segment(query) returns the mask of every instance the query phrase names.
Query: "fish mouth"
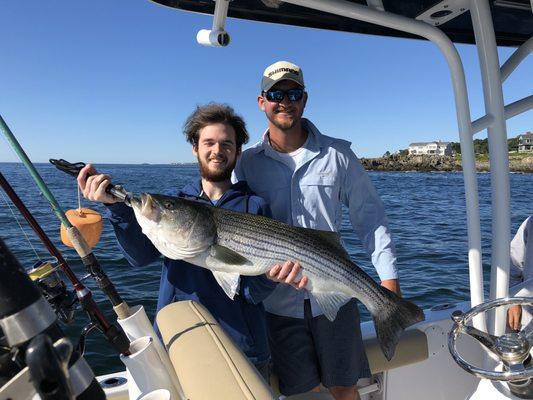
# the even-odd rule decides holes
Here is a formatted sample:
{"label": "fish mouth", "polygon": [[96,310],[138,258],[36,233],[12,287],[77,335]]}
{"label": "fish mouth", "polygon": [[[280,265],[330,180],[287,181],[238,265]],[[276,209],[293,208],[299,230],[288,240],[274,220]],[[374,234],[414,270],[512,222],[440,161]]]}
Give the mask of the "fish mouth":
{"label": "fish mouth", "polygon": [[144,217],[150,220],[157,221],[160,215],[159,209],[155,200],[150,194],[146,193],[141,193],[140,204],[138,207],[140,214]]}
{"label": "fish mouth", "polygon": [[141,196],[141,214],[145,215],[147,213],[152,209],[154,203],[153,199],[151,195],[144,192]]}

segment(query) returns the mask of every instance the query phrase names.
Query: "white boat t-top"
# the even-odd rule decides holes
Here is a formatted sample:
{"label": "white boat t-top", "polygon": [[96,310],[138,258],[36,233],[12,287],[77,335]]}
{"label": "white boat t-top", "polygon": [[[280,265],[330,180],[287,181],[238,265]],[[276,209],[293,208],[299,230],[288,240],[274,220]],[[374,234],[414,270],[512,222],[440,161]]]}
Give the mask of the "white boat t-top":
{"label": "white boat t-top", "polygon": [[[198,31],[197,40],[201,45],[221,47],[231,45],[231,33],[225,29],[227,17],[357,33],[428,40],[435,44],[447,62],[453,89],[461,151],[465,190],[470,284],[470,303],[437,305],[424,311],[426,319],[405,331],[391,360],[386,359],[381,351],[372,322],[362,323],[363,338],[373,378],[357,383],[363,400],[469,399],[473,400],[533,398],[533,366],[531,359],[533,340],[533,323],[526,319],[520,332],[506,332],[506,308],[512,305],[533,306],[533,283],[527,280],[509,292],[510,244],[510,191],[506,120],[533,108],[533,94],[505,106],[502,86],[533,48],[533,3],[529,0],[404,0],[358,0],[152,0],[162,5],[186,11],[213,14],[212,28]],[[275,376],[268,386],[245,357],[204,307],[191,301],[172,303],[160,311],[156,319],[161,332],[163,343],[154,334],[142,306],[124,307],[118,321],[131,343],[130,355],[120,356],[127,368],[126,372],[96,377],[108,399],[278,399]],[[491,174],[492,236],[489,299],[484,298],[479,200],[473,138],[475,134],[486,129],[488,133]],[[463,63],[454,43],[472,44],[478,48],[486,115],[472,122]],[[32,386],[30,371],[26,368],[0,389],[0,400],[39,398]],[[329,393],[323,389],[291,397],[295,399],[331,399]],[[511,57],[501,66],[496,46],[518,47]],[[18,327],[16,319],[10,316],[10,321],[0,320],[3,328]],[[89,372],[72,377],[82,382]],[[40,299],[35,302],[43,310],[47,306]],[[2,132],[10,131],[0,118]]]}

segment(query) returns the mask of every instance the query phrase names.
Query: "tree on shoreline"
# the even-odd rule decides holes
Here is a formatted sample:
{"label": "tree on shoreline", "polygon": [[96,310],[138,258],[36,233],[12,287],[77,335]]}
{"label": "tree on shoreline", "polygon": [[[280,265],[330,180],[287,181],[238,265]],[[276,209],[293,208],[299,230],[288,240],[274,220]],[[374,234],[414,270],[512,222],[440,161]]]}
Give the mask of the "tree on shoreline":
{"label": "tree on shoreline", "polygon": [[[489,154],[488,138],[484,139],[474,139],[474,154],[482,154],[484,155]],[[508,152],[518,151],[518,136],[507,140],[508,144]],[[461,154],[460,144],[459,142],[451,142],[452,148],[456,154]]]}
{"label": "tree on shoreline", "polygon": [[[474,153],[477,155],[489,155],[488,137],[484,139],[474,139]],[[518,152],[518,136],[507,139],[508,145],[508,152]],[[459,155],[461,154],[460,142],[451,142],[451,146],[454,154]],[[407,156],[409,153],[408,149],[402,149],[397,152],[401,156]],[[391,153],[388,150],[382,157],[389,157]]]}

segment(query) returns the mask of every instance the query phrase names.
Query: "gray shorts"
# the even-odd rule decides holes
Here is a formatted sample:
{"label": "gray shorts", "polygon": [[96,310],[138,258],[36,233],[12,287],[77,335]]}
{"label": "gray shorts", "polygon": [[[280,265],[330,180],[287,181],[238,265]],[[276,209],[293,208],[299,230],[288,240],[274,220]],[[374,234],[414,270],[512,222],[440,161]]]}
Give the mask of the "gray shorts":
{"label": "gray shorts", "polygon": [[286,396],[307,392],[322,383],[325,387],[340,386],[348,387],[355,385],[360,378],[371,376],[370,370],[362,341],[359,313],[356,300],[354,298],[340,309],[335,320],[331,322],[324,316],[312,317],[309,299],[304,301],[304,319],[285,317],[267,313],[267,321],[273,365],[273,370],[279,378],[280,392]]}

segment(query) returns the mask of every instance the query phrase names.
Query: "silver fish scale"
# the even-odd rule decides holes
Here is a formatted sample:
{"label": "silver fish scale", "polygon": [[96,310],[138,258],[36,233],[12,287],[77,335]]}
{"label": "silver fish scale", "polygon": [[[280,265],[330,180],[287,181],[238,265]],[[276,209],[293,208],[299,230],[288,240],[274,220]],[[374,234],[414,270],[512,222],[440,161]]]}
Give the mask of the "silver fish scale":
{"label": "silver fish scale", "polygon": [[[252,260],[263,259],[266,268],[289,260],[298,260],[307,272],[345,285],[357,292],[358,296],[361,300],[360,295],[368,296],[379,302],[380,296],[375,292],[376,282],[350,260],[340,256],[337,252],[332,251],[332,247],[326,241],[311,230],[307,231],[300,228],[296,228],[265,217],[228,211],[223,209],[212,209],[217,231],[218,244],[227,247]],[[369,286],[375,289],[369,291]]]}

